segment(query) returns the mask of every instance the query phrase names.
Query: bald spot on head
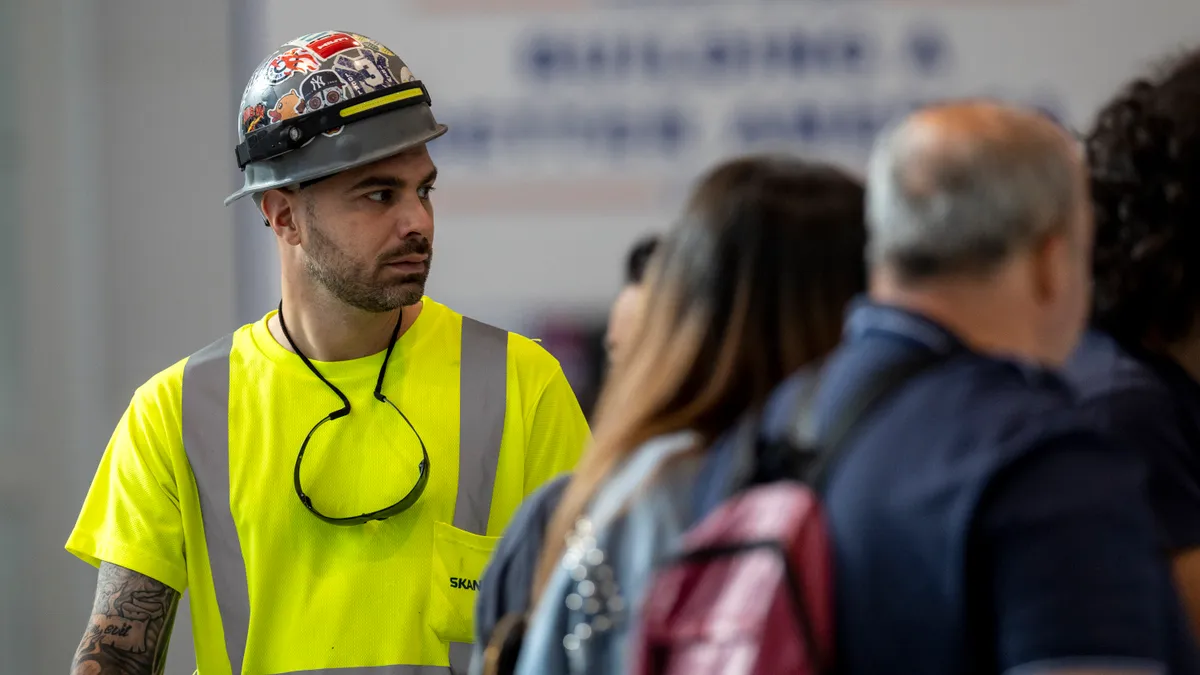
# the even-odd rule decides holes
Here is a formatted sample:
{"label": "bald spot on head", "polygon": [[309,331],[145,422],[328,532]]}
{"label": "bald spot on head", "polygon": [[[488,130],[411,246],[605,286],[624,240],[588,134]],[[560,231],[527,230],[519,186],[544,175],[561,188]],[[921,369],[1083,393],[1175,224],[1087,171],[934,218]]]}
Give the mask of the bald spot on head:
{"label": "bald spot on head", "polygon": [[868,190],[868,214],[871,231],[870,257],[873,263],[894,265],[903,276],[917,277],[946,272],[986,271],[1020,246],[1068,225],[1083,194],[1082,153],[1078,143],[1051,119],[1037,112],[988,101],[970,101],[929,107],[912,114],[883,137],[872,154]]}
{"label": "bald spot on head", "polygon": [[1064,159],[1081,162],[1078,145],[1057,125],[1044,116],[1033,112],[986,102],[974,102],[933,107],[915,113],[896,132],[897,164],[903,189],[914,197],[931,196],[942,186],[968,176],[983,163],[1008,166],[1038,160],[1040,155],[1061,152]]}

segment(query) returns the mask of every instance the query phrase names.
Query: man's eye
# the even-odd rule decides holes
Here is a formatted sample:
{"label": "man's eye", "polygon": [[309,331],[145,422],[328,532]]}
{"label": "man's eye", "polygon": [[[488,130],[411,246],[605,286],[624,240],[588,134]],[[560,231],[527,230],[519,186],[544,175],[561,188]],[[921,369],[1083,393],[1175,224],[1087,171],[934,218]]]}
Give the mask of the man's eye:
{"label": "man's eye", "polygon": [[391,201],[392,195],[392,190],[389,189],[385,190],[379,190],[367,194],[366,197],[371,200],[380,203],[386,203]]}
{"label": "man's eye", "polygon": [[432,185],[420,187],[417,192],[420,199],[429,199],[432,193],[436,188]]}

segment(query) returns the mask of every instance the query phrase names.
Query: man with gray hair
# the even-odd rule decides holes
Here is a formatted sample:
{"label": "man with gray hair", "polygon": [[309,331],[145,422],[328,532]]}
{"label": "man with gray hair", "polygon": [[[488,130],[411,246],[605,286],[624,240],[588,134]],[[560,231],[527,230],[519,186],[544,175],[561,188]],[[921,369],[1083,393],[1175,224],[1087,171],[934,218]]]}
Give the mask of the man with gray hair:
{"label": "man with gray hair", "polygon": [[828,361],[812,408],[820,437],[853,427],[853,434],[830,450],[821,483],[834,549],[839,672],[847,675],[997,673],[1197,673],[1167,568],[1157,549],[1141,463],[1131,449],[1110,447],[1074,412],[1072,393],[1057,374],[1081,335],[1089,299],[1092,222],[1080,148],[1068,133],[1037,113],[981,100],[926,107],[900,122],[881,138],[871,159],[868,178],[870,294],[849,315],[845,342]]}

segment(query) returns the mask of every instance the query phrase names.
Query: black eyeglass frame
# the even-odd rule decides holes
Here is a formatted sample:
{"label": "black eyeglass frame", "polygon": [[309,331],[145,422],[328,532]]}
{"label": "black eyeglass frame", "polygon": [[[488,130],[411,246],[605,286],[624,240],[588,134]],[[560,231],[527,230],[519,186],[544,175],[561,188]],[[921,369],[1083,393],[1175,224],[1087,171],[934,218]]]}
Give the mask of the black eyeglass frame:
{"label": "black eyeglass frame", "polygon": [[298,453],[294,468],[294,488],[299,499],[309,512],[322,521],[335,526],[357,526],[373,521],[382,521],[404,512],[413,506],[423,494],[429,478],[430,464],[427,449],[420,435],[405,414],[383,394],[382,388],[387,366],[397,341],[403,318],[403,311],[399,316],[390,338],[374,391],[375,399],[392,407],[401,417],[412,431],[422,449],[422,459],[418,466],[419,476],[413,488],[397,502],[383,509],[348,517],[335,517],[324,514],[314,506],[311,498],[303,490],[300,475],[302,462],[308,445],[315,432],[325,423],[347,416],[351,411],[351,404],[342,391],[326,379],[296,345],[286,325],[281,302],[278,313],[282,330],[293,350],[316,376],[339,397],[343,404],[341,408],[330,413],[309,431]]}

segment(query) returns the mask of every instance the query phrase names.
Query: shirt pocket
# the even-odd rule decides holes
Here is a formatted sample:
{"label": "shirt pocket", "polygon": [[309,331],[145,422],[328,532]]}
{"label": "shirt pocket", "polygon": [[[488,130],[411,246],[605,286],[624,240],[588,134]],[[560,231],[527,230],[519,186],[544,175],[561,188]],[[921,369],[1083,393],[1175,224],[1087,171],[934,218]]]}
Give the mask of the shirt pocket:
{"label": "shirt pocket", "polygon": [[435,522],[432,568],[432,590],[429,595],[428,620],[431,627],[443,641],[469,643],[474,641],[474,610],[479,580],[500,538],[473,534],[442,522]]}

